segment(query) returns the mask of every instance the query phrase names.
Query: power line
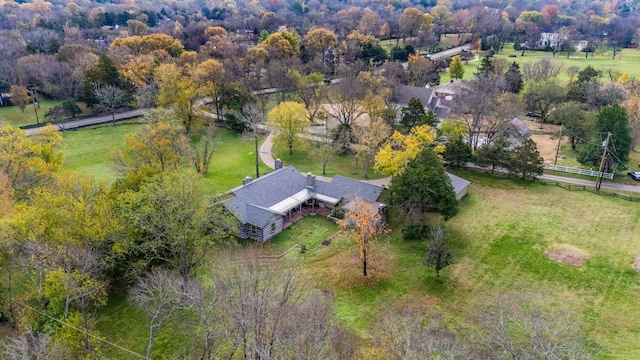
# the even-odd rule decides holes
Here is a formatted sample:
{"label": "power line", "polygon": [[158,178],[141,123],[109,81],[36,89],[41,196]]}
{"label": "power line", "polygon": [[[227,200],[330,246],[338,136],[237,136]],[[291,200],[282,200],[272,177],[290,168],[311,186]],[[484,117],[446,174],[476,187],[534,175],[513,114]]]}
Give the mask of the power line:
{"label": "power line", "polygon": [[146,358],[146,356],[140,354],[109,341],[101,338],[84,330],[64,322],[52,316],[38,310],[28,305],[23,303],[21,305],[39,314],[57,322],[64,326],[68,327],[75,330],[87,335],[97,340],[107,344],[141,358]]}

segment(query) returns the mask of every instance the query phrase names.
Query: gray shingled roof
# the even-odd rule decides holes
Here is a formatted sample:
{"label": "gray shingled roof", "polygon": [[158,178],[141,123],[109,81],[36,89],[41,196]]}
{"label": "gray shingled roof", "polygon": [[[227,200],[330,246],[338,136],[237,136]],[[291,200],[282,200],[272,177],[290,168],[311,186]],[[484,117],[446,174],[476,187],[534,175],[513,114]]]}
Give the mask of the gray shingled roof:
{"label": "gray shingled roof", "polygon": [[465,188],[470,185],[469,181],[455,175],[447,172],[447,174],[449,177],[454,188],[456,195],[460,193]]}
{"label": "gray shingled roof", "polygon": [[449,116],[450,110],[440,104],[441,100],[433,94],[435,89],[431,88],[419,87],[414,86],[402,85],[399,88],[395,97],[395,103],[402,105],[406,105],[412,97],[419,99],[425,108],[434,112],[439,119],[444,119]]}
{"label": "gray shingled roof", "polygon": [[522,139],[526,139],[531,137],[532,133],[527,124],[522,121],[519,117],[515,117],[510,123],[510,127],[515,130]]}
{"label": "gray shingled roof", "polygon": [[[274,215],[283,215],[269,208],[283,200],[294,195],[307,187],[307,178],[294,167],[290,166],[275,171],[231,190],[234,197],[223,202],[224,206],[238,217],[242,224],[249,223],[263,228]],[[353,198],[357,197],[371,201],[377,200],[383,188],[378,186],[340,176],[335,176],[330,183],[317,179],[315,188],[309,190],[315,193],[339,199],[346,197]]]}
{"label": "gray shingled roof", "polygon": [[419,87],[414,86],[402,85],[399,89],[395,101],[397,103],[406,105],[412,97],[416,98],[422,102],[423,106],[428,105],[432,95],[433,91],[431,88]]}
{"label": "gray shingled roof", "polygon": [[355,198],[359,198],[370,201],[376,201],[383,189],[382,187],[338,175],[336,175],[328,185],[326,189],[319,190],[317,191],[335,198],[342,198],[347,197],[352,199]]}
{"label": "gray shingled roof", "polygon": [[294,194],[306,186],[306,177],[292,167],[288,167],[280,169],[254,180],[246,185],[242,185],[231,190],[235,196],[227,201],[223,202],[224,206],[236,215],[242,223],[248,223],[261,222],[257,219],[265,218],[266,214],[258,213],[255,209],[251,209],[246,205],[251,205],[263,208],[264,211],[274,204],[285,198]]}

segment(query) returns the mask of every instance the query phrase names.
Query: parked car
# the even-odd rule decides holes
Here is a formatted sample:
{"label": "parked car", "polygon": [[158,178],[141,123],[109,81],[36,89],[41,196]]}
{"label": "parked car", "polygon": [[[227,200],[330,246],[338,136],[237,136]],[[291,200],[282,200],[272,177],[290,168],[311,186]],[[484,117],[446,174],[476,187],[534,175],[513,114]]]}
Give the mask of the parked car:
{"label": "parked car", "polygon": [[531,112],[527,112],[526,116],[529,117],[536,118],[540,118],[543,117],[539,114],[538,114]]}
{"label": "parked car", "polygon": [[628,172],[628,175],[632,178],[637,181],[640,181],[640,172]]}

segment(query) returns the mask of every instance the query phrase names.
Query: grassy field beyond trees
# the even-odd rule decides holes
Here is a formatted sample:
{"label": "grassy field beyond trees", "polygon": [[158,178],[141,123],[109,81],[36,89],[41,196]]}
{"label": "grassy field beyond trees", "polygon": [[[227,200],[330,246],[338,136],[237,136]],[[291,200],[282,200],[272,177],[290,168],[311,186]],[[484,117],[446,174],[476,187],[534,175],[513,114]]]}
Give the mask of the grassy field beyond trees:
{"label": "grassy field beyond trees", "polygon": [[[573,52],[568,59],[565,53],[558,54],[554,58],[552,52],[534,51],[526,51],[525,56],[520,56],[522,51],[515,51],[512,45],[506,45],[502,51],[494,55],[492,59],[504,59],[510,63],[516,61],[521,67],[525,63],[529,63],[538,61],[544,58],[551,58],[563,65],[563,69],[559,74],[558,79],[563,82],[568,82],[569,78],[565,70],[571,66],[577,66],[582,69],[589,65],[603,73],[604,78],[608,79],[607,69],[611,69],[619,75],[626,74],[632,77],[638,77],[640,74],[640,52],[636,49],[622,49],[613,61],[611,53],[596,53],[591,57],[585,58],[584,52]],[[465,71],[463,79],[472,79],[480,62],[476,60],[465,63]],[[442,72],[440,82],[445,83],[451,80],[448,72]],[[513,54],[517,57],[508,57]]]}
{"label": "grassy field beyond trees", "polygon": [[[36,124],[36,117],[33,104],[29,104],[25,109],[23,113],[18,106],[10,106],[0,107],[0,122],[5,122],[10,125],[16,127],[33,124]],[[40,106],[37,111],[39,120],[41,123],[45,121],[45,115],[47,111],[56,106],[62,104],[62,101],[46,100],[40,100]],[[88,115],[92,111],[83,104],[79,103],[78,104],[83,111],[83,115]]]}

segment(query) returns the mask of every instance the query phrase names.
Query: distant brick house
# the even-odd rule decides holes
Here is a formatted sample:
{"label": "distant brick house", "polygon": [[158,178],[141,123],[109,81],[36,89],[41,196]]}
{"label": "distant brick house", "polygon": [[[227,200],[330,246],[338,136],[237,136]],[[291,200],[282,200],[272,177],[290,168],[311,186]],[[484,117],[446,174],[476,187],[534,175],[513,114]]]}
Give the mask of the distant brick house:
{"label": "distant brick house", "polygon": [[382,191],[383,187],[336,175],[330,182],[320,180],[311,174],[302,174],[295,168],[290,166],[278,169],[257,179],[245,178],[242,185],[231,190],[232,198],[223,201],[224,207],[232,213],[238,220],[238,236],[244,239],[248,238],[264,242],[283,231],[286,220],[291,220],[292,214],[296,212],[301,213],[304,207],[332,209],[336,207],[348,209],[350,204],[358,198],[382,206],[384,205],[376,202]]}

